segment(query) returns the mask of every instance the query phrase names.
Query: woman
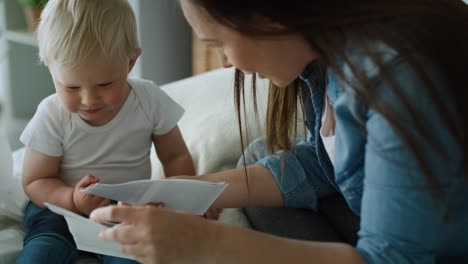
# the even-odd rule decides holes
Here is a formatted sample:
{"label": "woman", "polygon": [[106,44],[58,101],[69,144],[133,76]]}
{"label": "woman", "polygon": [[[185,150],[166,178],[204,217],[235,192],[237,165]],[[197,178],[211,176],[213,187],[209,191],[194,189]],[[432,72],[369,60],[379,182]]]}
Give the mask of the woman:
{"label": "woman", "polygon": [[[97,221],[122,221],[129,224],[103,231],[102,238],[121,242],[123,251],[146,263],[208,263],[212,262],[259,263],[303,263],[307,262],[356,263],[436,263],[467,261],[468,234],[462,223],[468,223],[468,181],[464,159],[464,135],[461,108],[461,88],[466,87],[464,62],[468,60],[468,39],[465,32],[468,27],[468,7],[460,0],[368,1],[329,0],[325,1],[254,1],[180,0],[181,7],[189,23],[202,41],[217,48],[225,65],[238,68],[235,87],[237,102],[241,100],[244,73],[254,73],[271,81],[267,119],[267,145],[270,151],[285,150],[282,154],[269,156],[246,168],[199,176],[201,180],[230,182],[229,187],[216,202],[217,207],[272,206],[316,208],[318,199],[336,191],[341,193],[352,210],[360,216],[359,239],[355,247],[342,243],[311,242],[282,238],[209,221],[193,216],[153,207],[109,207],[94,211],[91,218]],[[304,111],[309,137],[293,148],[288,139],[294,137],[298,103]],[[333,167],[321,138],[335,132],[335,154]],[[335,118],[329,118],[331,108]]]}

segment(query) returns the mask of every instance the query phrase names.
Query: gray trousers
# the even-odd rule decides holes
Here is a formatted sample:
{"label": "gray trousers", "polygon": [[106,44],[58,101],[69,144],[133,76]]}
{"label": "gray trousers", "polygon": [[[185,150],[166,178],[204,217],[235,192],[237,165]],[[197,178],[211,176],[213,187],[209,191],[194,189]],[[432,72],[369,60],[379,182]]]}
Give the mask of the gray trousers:
{"label": "gray trousers", "polygon": [[[316,211],[305,209],[288,208],[278,207],[254,207],[244,208],[244,212],[253,229],[262,232],[289,238],[315,241],[338,242],[344,242],[353,245],[357,243],[357,233],[359,229],[359,217],[348,206],[341,193],[337,192],[327,197],[321,198],[318,203],[318,210]],[[266,141],[265,138],[258,138],[249,145],[244,153],[246,165],[254,164],[258,160],[267,155]],[[243,167],[244,161],[241,156],[237,165],[238,168]]]}

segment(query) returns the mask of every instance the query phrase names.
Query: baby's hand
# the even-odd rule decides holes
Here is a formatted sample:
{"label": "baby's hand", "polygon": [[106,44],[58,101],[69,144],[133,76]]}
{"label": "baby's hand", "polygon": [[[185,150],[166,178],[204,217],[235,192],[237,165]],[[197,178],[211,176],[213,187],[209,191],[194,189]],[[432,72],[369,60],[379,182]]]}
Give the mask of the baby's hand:
{"label": "baby's hand", "polygon": [[207,219],[216,220],[219,218],[219,214],[223,211],[222,210],[221,208],[217,208],[211,207],[204,213],[203,217]]}
{"label": "baby's hand", "polygon": [[73,194],[73,201],[76,208],[84,214],[88,215],[95,209],[99,207],[105,206],[110,204],[110,200],[102,197],[86,193],[81,191],[91,185],[99,182],[99,178],[91,175],[87,175],[79,182],[75,186]]}

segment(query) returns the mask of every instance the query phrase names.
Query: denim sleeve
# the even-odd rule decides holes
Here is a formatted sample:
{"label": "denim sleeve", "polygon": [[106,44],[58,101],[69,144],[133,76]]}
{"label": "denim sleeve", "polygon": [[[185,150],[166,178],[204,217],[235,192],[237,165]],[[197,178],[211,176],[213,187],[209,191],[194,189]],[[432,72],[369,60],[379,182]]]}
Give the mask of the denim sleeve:
{"label": "denim sleeve", "polygon": [[[437,184],[428,181],[419,161],[394,128],[382,115],[371,109],[366,113],[366,150],[364,160],[364,190],[361,203],[361,221],[357,249],[369,263],[467,263],[468,229],[464,226],[468,221],[468,210],[466,204],[468,197],[468,187],[463,178],[463,148],[451,134],[434,106],[435,102],[427,95],[422,82],[415,75],[410,67],[402,62],[393,68],[396,81],[406,87],[403,91],[407,96],[416,115],[423,120],[423,127],[433,135],[429,142],[414,129],[412,145],[427,162],[428,168]],[[386,82],[380,82],[377,89],[387,106],[398,115],[404,125],[414,127],[415,121]],[[443,78],[437,78],[437,71],[432,71],[434,86],[440,88],[440,99],[446,102],[447,109],[453,107],[443,91]],[[437,145],[443,152],[437,151]]]}
{"label": "denim sleeve", "polygon": [[316,210],[318,199],[336,191],[329,181],[318,162],[315,147],[306,140],[302,140],[297,144],[295,148],[291,150],[287,150],[284,169],[282,172],[282,160],[283,156],[282,152],[273,155],[267,156],[257,162],[257,164],[261,165],[270,170],[273,175],[283,194],[285,203],[285,207],[300,208],[304,208]]}
{"label": "denim sleeve", "polygon": [[465,254],[468,243],[468,229],[461,226],[468,221],[468,211],[465,204],[468,198],[467,186],[460,175],[459,158],[463,155],[462,150],[451,141],[449,136],[441,131],[441,137],[446,147],[451,149],[453,163],[449,162],[438,157],[432,145],[422,142],[415,142],[420,149],[424,149],[427,156],[431,161],[430,168],[439,179],[440,186],[445,195],[443,203],[437,189],[428,183],[423,174],[416,159],[392,128],[390,124],[380,115],[374,112],[370,114],[366,125],[368,133],[367,137],[368,141],[365,157],[365,168],[364,191],[362,199],[361,220],[357,249],[368,263],[440,263],[444,256],[459,256]]}

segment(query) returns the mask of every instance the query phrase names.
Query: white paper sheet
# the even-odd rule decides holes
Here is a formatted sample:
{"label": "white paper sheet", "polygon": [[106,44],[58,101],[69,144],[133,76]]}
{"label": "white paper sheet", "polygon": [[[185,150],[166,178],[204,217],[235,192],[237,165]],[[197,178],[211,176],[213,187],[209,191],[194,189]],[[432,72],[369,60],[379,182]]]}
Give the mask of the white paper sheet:
{"label": "white paper sheet", "polygon": [[[151,202],[163,202],[165,207],[201,215],[208,209],[219,195],[226,187],[228,183],[214,183],[203,181],[179,179],[160,179],[158,180],[148,180],[136,181],[120,184],[96,184],[89,187],[83,191],[110,199],[135,204],[145,204]],[[44,203],[50,210],[65,217],[71,233],[77,245],[78,249],[85,251],[124,258],[135,259],[130,256],[124,254],[120,252],[120,245],[114,242],[101,240],[98,236],[99,232],[110,225],[107,223],[101,224],[93,222],[87,218],[65,209],[49,203]]]}
{"label": "white paper sheet", "polygon": [[139,204],[156,203],[160,202],[164,203],[165,207],[200,215],[204,214],[228,184],[223,182],[219,183],[214,183],[205,181],[186,179],[158,179],[156,180],[145,180],[135,181],[119,184],[105,184],[97,183],[83,190],[85,192],[107,198],[112,200],[125,202],[132,204]]}
{"label": "white paper sheet", "polygon": [[123,258],[134,259],[133,257],[123,254],[120,250],[120,244],[110,241],[104,241],[98,237],[99,232],[107,226],[105,226],[94,222],[82,216],[68,210],[46,202],[45,205],[52,211],[65,217],[70,231],[79,250]]}

